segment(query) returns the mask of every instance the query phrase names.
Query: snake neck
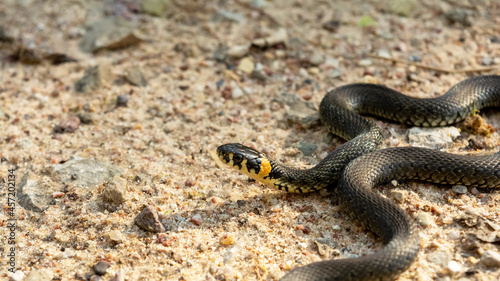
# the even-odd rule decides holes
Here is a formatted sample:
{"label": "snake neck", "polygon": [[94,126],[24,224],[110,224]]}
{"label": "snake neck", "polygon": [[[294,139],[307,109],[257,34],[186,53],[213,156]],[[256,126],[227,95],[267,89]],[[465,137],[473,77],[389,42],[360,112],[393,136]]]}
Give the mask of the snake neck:
{"label": "snake neck", "polygon": [[273,187],[287,192],[300,193],[306,193],[316,191],[336,183],[347,164],[358,157],[362,155],[379,149],[382,138],[379,128],[374,123],[369,128],[367,132],[363,132],[356,137],[343,144],[332,152],[314,167],[307,169],[298,169],[286,166],[270,159],[272,168],[268,178],[277,179],[267,184]]}

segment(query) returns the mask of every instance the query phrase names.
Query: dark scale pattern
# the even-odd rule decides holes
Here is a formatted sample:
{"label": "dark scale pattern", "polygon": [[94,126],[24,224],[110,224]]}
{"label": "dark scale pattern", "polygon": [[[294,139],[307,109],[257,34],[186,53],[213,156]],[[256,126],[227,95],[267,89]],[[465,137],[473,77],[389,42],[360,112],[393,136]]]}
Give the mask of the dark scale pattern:
{"label": "dark scale pattern", "polygon": [[348,214],[382,237],[386,246],[374,254],[358,258],[326,261],[315,263],[294,269],[281,280],[391,280],[409,267],[419,252],[419,240],[416,226],[406,213],[395,204],[371,191],[372,186],[395,179],[413,179],[442,184],[460,184],[485,188],[500,188],[500,152],[489,156],[474,157],[460,156],[422,148],[394,148],[378,150],[382,141],[380,129],[372,122],[357,114],[375,115],[401,123],[419,126],[442,126],[458,122],[469,116],[476,110],[486,107],[500,107],[500,76],[477,76],[465,80],[454,86],[444,95],[433,99],[420,99],[409,97],[383,86],[368,84],[353,84],[338,88],[328,93],[320,104],[320,115],[323,122],[332,133],[348,140],[312,169],[298,170],[283,166],[271,160],[272,170],[271,176],[277,181],[274,187],[290,192],[310,192],[329,186],[337,186],[340,204]]}

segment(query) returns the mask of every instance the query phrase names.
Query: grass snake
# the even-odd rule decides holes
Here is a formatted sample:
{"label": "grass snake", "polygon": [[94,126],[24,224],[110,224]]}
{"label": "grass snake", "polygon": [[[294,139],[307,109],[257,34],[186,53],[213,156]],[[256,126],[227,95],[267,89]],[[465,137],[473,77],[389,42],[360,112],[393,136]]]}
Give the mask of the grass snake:
{"label": "grass snake", "polygon": [[295,169],[280,164],[258,151],[240,144],[232,143],[218,147],[217,152],[222,162],[267,185],[284,191],[302,193],[315,191],[330,186],[336,188],[341,207],[353,218],[382,238],[385,246],[373,254],[361,257],[317,262],[291,270],[280,280],[391,280],[407,269],[416,258],[420,245],[417,228],[412,218],[393,202],[373,192],[372,188],[379,184],[402,179],[424,181],[439,184],[457,184],[482,188],[500,188],[500,152],[486,156],[474,156],[457,155],[424,148],[406,147],[379,149],[383,138],[380,128],[373,122],[359,115],[374,115],[412,126],[434,127],[456,123],[485,107],[500,107],[500,75],[471,77],[455,85],[442,96],[426,99],[413,98],[381,85],[367,84],[352,84],[340,87],[328,92],[321,102],[319,110],[321,119],[331,132],[348,140],[311,169]]}

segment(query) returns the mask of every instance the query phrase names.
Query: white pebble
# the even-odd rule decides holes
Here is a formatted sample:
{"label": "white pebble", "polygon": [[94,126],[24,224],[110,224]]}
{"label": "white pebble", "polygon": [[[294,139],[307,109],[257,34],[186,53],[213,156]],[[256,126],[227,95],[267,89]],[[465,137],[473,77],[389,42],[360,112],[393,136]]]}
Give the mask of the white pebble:
{"label": "white pebble", "polygon": [[12,274],[10,278],[11,278],[12,281],[21,281],[24,277],[24,273],[21,271],[19,270],[17,271],[13,274]]}
{"label": "white pebble", "polygon": [[232,91],[232,98],[239,98],[243,96],[244,94],[240,87],[234,87]]}
{"label": "white pebble", "polygon": [[459,264],[455,261],[450,261],[447,266],[447,268],[450,274],[451,275],[453,276],[459,274],[461,272],[461,268]]}
{"label": "white pebble", "polygon": [[452,230],[448,235],[449,239],[452,240],[458,240],[460,238],[459,234],[455,231]]}

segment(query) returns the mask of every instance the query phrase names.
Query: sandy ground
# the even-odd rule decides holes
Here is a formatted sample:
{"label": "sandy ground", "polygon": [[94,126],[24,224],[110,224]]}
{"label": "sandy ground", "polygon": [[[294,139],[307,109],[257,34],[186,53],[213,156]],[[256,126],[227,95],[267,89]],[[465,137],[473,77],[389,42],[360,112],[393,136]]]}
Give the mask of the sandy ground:
{"label": "sandy ground", "polygon": [[[298,168],[314,164],[343,141],[329,135],[320,124],[306,126],[288,121],[287,108],[280,98],[283,92],[296,95],[317,105],[328,89],[355,82],[381,83],[415,97],[436,97],[469,75],[498,74],[498,70],[475,72],[447,72],[443,70],[479,69],[500,63],[500,4],[496,1],[422,1],[406,16],[397,15],[390,1],[297,1],[275,0],[256,10],[230,1],[187,1],[170,5],[164,17],[159,18],[135,12],[140,5],[130,1],[0,1],[0,24],[15,41],[40,52],[65,54],[79,60],[54,66],[45,61],[37,65],[28,65],[12,59],[10,45],[5,42],[0,63],[0,131],[2,194],[0,198],[4,211],[0,215],[0,278],[18,280],[36,270],[47,280],[91,279],[93,266],[101,260],[110,263],[104,280],[240,280],[277,280],[294,267],[329,258],[345,258],[373,253],[382,244],[339,209],[337,201],[325,192],[307,195],[288,194],[267,188],[234,171],[218,167],[209,152],[224,142],[240,142],[264,151],[276,159]],[[498,225],[500,195],[497,191],[469,190],[463,194],[427,184],[403,183],[394,188],[409,191],[400,206],[414,217],[423,212],[429,222],[428,227],[419,227],[422,249],[416,262],[397,280],[499,280],[499,268],[479,262],[486,251],[500,252],[499,244],[485,242],[473,236],[479,227],[461,224],[456,220],[466,214]],[[114,166],[126,182],[125,202],[112,207],[102,200],[105,183],[84,187],[62,180],[53,173],[54,165],[65,163],[74,156],[91,159]],[[85,25],[110,15],[120,15],[135,24],[145,39],[141,44],[124,49],[93,54],[82,52],[78,47]],[[9,174],[14,175],[17,186],[27,170],[31,181],[52,199],[43,212],[28,211],[18,204],[14,210],[16,243],[16,275],[9,272],[9,219],[8,192]],[[217,62],[213,56],[221,45],[235,47],[274,34],[283,27],[288,36],[287,41],[265,48],[254,47],[240,58]],[[109,65],[114,77],[95,90],[77,94],[75,84],[90,66]],[[163,233],[146,232],[134,224],[134,218],[149,204],[157,209],[167,230]],[[469,152],[469,138],[488,144],[481,154],[499,150],[500,138],[497,132],[486,138],[463,132],[448,150],[457,153]],[[377,120],[387,138],[383,147],[408,145],[407,127]],[[90,114],[93,122],[79,126],[74,133],[55,134],[53,129],[63,121],[80,113]],[[149,83],[144,88],[124,82],[123,76],[129,69],[140,69]],[[455,7],[468,10],[468,21],[451,23],[445,15]],[[234,12],[246,19],[242,22],[213,19],[220,9]],[[387,56],[406,61],[413,59],[435,70],[373,58],[369,55]],[[494,110],[480,114],[496,129],[500,129],[500,114]],[[317,145],[311,156],[306,156],[296,148],[301,141]],[[247,73],[242,61],[253,63],[262,76]],[[119,94],[129,98],[127,106],[115,107]],[[384,196],[391,197],[390,184],[377,189]]]}

